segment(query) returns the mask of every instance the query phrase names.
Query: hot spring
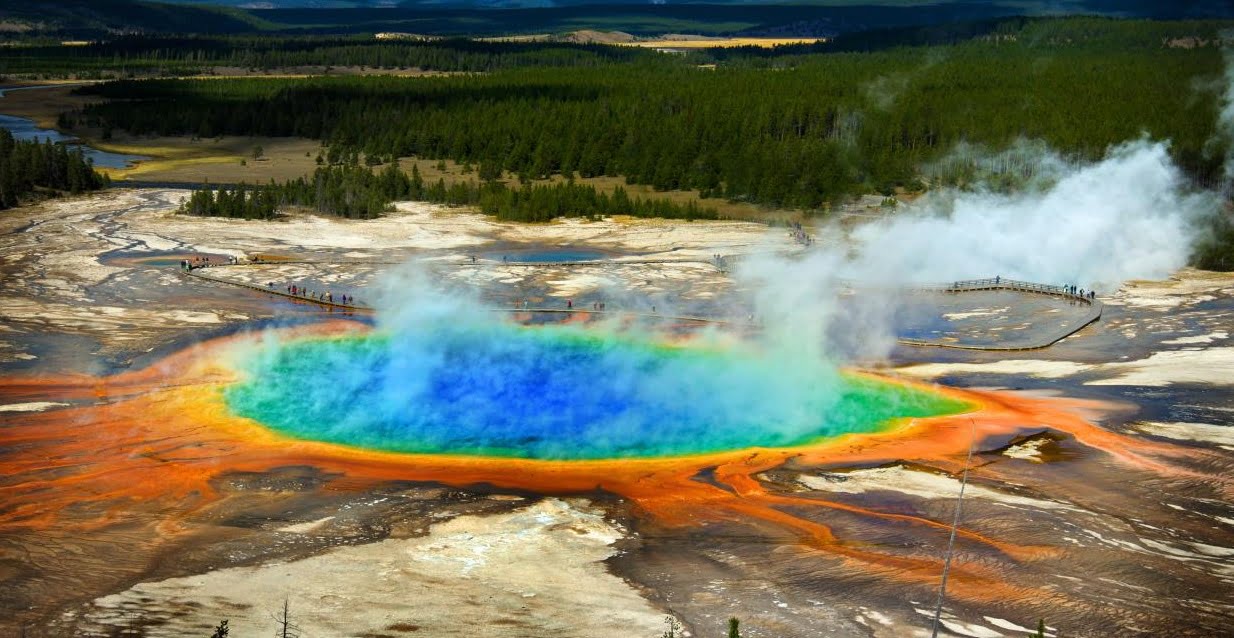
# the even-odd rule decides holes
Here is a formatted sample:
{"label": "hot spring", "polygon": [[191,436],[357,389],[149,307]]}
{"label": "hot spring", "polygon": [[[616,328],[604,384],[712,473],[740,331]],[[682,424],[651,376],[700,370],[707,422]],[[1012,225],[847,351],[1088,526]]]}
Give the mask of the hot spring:
{"label": "hot spring", "polygon": [[897,418],[933,416],[964,411],[967,404],[915,388],[843,373],[825,362],[773,354],[750,344],[714,343],[671,344],[652,336],[566,326],[524,327],[510,323],[480,322],[441,322],[393,331],[272,343],[244,355],[239,367],[245,378],[224,391],[229,410],[291,437],[394,452],[494,456],[565,460],[679,456],[748,448],[797,446],[844,433],[879,431]]}

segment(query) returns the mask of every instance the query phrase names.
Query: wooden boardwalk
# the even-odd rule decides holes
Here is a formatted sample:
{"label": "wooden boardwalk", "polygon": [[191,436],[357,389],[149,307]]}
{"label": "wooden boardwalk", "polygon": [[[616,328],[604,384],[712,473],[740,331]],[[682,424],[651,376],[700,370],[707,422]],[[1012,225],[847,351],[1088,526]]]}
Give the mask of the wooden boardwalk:
{"label": "wooden boardwalk", "polygon": [[[487,308],[486,311],[500,313],[536,313],[581,314],[635,318],[642,318],[722,325],[741,326],[750,326],[755,324],[739,322],[721,318],[684,315],[668,315],[656,313],[619,310],[597,310],[588,308],[534,307],[511,306]],[[356,304],[347,304],[288,292],[284,289],[243,282],[210,276],[206,272],[234,266],[236,265],[219,265],[203,268],[195,268],[190,271],[181,271],[185,275],[203,280],[252,290],[296,301],[350,312],[371,313],[375,310],[371,306]]]}
{"label": "wooden boardwalk", "polygon": [[1051,296],[1086,305],[1088,309],[1087,313],[1073,325],[1064,326],[1028,344],[1008,345],[986,344],[961,344],[943,341],[901,338],[897,341],[903,345],[989,351],[1020,351],[1046,348],[1072,335],[1100,319],[1104,305],[1094,297],[1072,293],[1067,287],[1007,279],[998,277],[994,278],[958,281],[948,284],[919,286],[911,289],[916,292],[956,294],[983,291],[1010,291]]}
{"label": "wooden boardwalk", "polygon": [[[1072,293],[1065,287],[999,278],[958,281],[948,284],[926,285],[907,288],[907,292],[918,293],[958,294],[983,291],[1011,291],[1052,296],[1087,305],[1089,310],[1080,320],[1071,325],[1064,326],[1028,344],[1005,345],[991,344],[963,344],[939,340],[897,338],[898,343],[908,346],[990,351],[1020,351],[1046,348],[1073,334],[1101,318],[1103,307],[1102,303],[1094,298]],[[362,261],[346,262],[304,261],[253,262],[236,264],[224,264],[182,271],[184,275],[203,280],[248,289],[299,302],[315,304],[324,308],[366,314],[374,312],[372,307],[360,304],[346,304],[289,292],[283,289],[210,276],[208,272],[224,268],[232,268],[251,265],[304,264],[333,264],[340,265],[348,263],[387,264],[392,262]],[[487,309],[499,313],[549,313],[571,315],[587,315],[650,319],[759,329],[760,325],[755,322],[733,320],[728,318],[662,314],[637,311],[609,310],[597,310],[588,308],[534,307],[513,306]],[[531,265],[559,265],[563,263],[594,264],[606,262],[530,262],[526,264],[515,262],[503,262],[508,266]],[[644,263],[683,263],[702,260],[683,260],[676,262],[658,260]],[[633,262],[607,262],[620,264]],[[481,265],[468,263],[456,265]]]}
{"label": "wooden boardwalk", "polygon": [[198,267],[191,270],[181,270],[182,274],[203,280],[253,290],[296,301],[313,304],[332,309],[339,309],[354,312],[372,312],[372,308],[362,305],[352,305],[291,293],[283,289],[215,277],[205,274],[208,271],[229,267],[226,265],[205,267]]}

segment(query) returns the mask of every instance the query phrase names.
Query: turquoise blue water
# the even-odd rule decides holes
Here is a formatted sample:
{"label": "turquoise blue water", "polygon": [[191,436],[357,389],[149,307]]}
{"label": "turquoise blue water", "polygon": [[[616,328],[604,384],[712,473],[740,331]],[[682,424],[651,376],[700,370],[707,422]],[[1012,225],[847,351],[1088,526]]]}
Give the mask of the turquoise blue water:
{"label": "turquoise blue water", "polygon": [[399,452],[489,455],[545,459],[593,459],[672,456],[757,447],[791,446],[842,433],[874,431],[894,417],[925,416],[963,410],[962,404],[919,390],[844,376],[825,365],[803,370],[741,348],[677,348],[637,338],[564,327],[530,328],[501,324],[444,326],[409,333],[305,340],[269,346],[253,355],[243,366],[248,379],[227,389],[226,399],[232,411],[293,437]]}
{"label": "turquoise blue water", "polygon": [[501,260],[503,257],[512,262],[555,263],[593,261],[607,259],[610,255],[602,251],[584,248],[545,248],[543,249],[523,249],[503,251],[494,251],[486,254],[487,259]]}

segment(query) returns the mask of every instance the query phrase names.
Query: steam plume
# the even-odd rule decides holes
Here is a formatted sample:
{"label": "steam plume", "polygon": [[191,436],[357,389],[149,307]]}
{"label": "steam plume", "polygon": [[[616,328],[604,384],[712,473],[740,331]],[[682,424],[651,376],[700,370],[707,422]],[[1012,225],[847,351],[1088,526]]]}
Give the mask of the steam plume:
{"label": "steam plume", "polygon": [[[901,298],[893,291],[916,283],[951,281],[995,276],[1109,291],[1131,278],[1163,278],[1186,264],[1204,221],[1219,206],[1216,193],[1194,190],[1170,159],[1166,143],[1139,140],[1114,147],[1101,162],[1069,165],[1055,156],[1042,157],[1050,183],[1012,194],[948,189],[930,195],[890,218],[858,227],[847,236],[837,225],[819,231],[826,240],[803,257],[769,256],[744,262],[738,272],[773,340],[783,343],[787,334],[824,357],[882,357],[894,342],[891,324]],[[844,304],[837,300],[850,286],[860,290]]]}

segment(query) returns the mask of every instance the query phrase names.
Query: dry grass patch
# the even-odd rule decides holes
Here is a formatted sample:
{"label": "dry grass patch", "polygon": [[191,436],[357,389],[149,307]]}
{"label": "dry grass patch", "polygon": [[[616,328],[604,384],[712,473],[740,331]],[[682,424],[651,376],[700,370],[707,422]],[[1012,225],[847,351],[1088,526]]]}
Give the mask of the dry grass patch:
{"label": "dry grass patch", "polygon": [[[627,184],[623,176],[601,176],[588,178],[575,177],[575,183],[594,186],[598,191],[612,193],[618,186],[623,187],[630,196],[648,199],[662,199],[683,205],[694,202],[703,207],[715,209],[723,218],[763,222],[776,221],[801,220],[803,211],[768,208],[751,203],[731,202],[721,198],[700,198],[698,190],[680,190],[658,191],[648,185]],[[401,158],[399,162],[400,167],[408,172],[415,166],[428,184],[441,179],[448,185],[460,182],[479,181],[477,171],[465,172],[463,165],[449,160],[444,161],[416,158]],[[514,175],[505,172],[501,180],[509,187],[517,189],[521,185]],[[534,180],[533,184],[554,184],[563,182],[567,179],[560,175],[555,175],[546,180]]]}
{"label": "dry grass patch", "polygon": [[307,65],[303,66],[282,67],[267,69],[253,69],[241,67],[223,66],[212,67],[207,75],[181,76],[181,79],[242,78],[293,79],[323,76],[385,76],[408,77],[432,77],[456,75],[462,72],[426,70],[414,67],[392,68],[361,66],[340,66]]}
{"label": "dry grass patch", "polygon": [[[300,138],[230,137],[199,139],[183,136],[146,137],[115,133],[111,139],[102,139],[102,130],[79,128],[62,131],[78,137],[93,147],[112,152],[151,157],[127,169],[98,169],[116,180],[132,179],[146,181],[185,182],[265,182],[271,179],[281,181],[311,174],[316,167],[315,158],[321,146],[315,141]],[[82,82],[55,82],[25,83],[21,86],[50,86],[33,90],[9,90],[0,101],[0,112],[33,120],[41,128],[56,129],[59,114],[79,109],[99,98],[72,94]],[[253,150],[259,146],[263,149],[262,159],[253,160]]]}
{"label": "dry grass patch", "polygon": [[801,44],[810,44],[825,40],[817,38],[764,38],[752,37],[712,38],[701,36],[677,36],[659,38],[652,40],[642,40],[630,43],[634,46],[663,49],[681,50],[686,49],[727,48],[750,46],[769,48],[782,45]]}
{"label": "dry grass patch", "polygon": [[44,82],[24,82],[19,86],[46,86],[51,88],[41,88],[33,90],[8,90],[0,100],[0,112],[9,115],[32,119],[39,128],[56,128],[57,120],[60,114],[78,109],[99,99],[71,94],[75,88],[88,82],[70,81],[48,81]]}
{"label": "dry grass patch", "polygon": [[[284,181],[310,175],[316,168],[315,158],[320,150],[319,142],[302,138],[228,137],[195,140],[187,137],[137,137],[117,134],[112,140],[104,141],[83,135],[94,147],[113,152],[148,156],[154,159],[139,162],[133,168],[108,170],[113,180],[129,180],[196,183],[205,182],[219,183]],[[260,146],[264,152],[260,159],[254,159],[253,150]]]}

